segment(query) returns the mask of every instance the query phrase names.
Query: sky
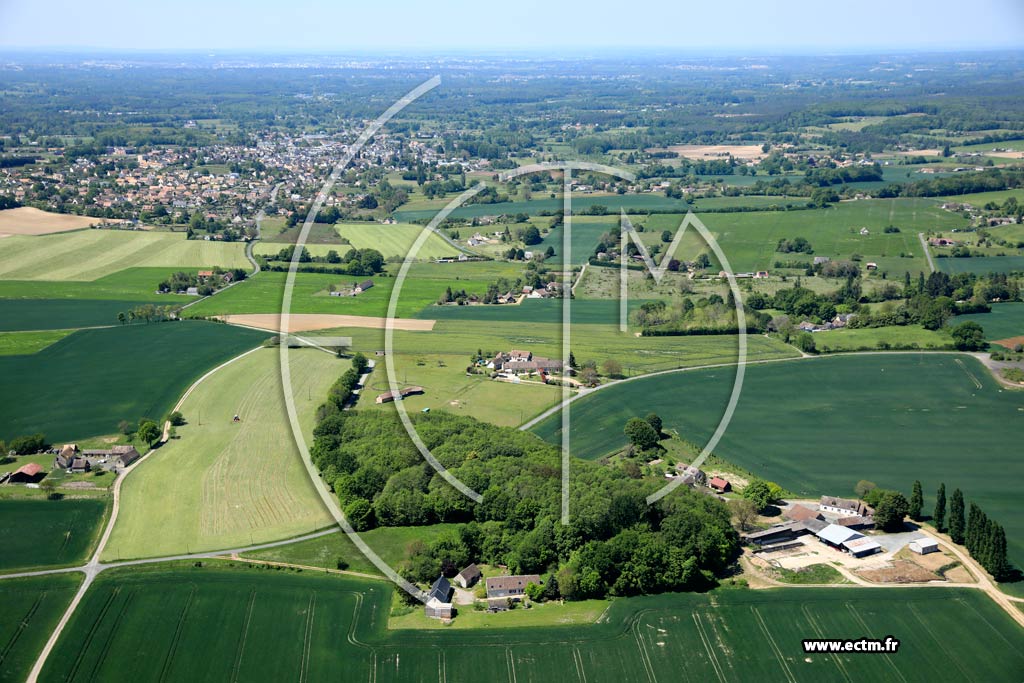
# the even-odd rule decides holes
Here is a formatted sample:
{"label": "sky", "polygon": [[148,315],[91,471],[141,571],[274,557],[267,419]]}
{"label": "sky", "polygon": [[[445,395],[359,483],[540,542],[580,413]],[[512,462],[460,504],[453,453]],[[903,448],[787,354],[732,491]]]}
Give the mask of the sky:
{"label": "sky", "polygon": [[724,1],[650,0],[643,2],[520,0],[489,2],[485,0],[288,0],[0,0],[0,48],[59,48],[289,52],[512,51],[546,52],[598,48],[612,50],[644,48],[772,54],[1024,48],[1024,0],[867,0],[828,3],[821,0],[728,0]]}

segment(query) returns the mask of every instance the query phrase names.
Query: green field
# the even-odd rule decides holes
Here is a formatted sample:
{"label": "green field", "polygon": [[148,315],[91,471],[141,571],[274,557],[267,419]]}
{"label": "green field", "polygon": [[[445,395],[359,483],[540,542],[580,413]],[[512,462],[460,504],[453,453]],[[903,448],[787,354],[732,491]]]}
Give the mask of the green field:
{"label": "green field", "polygon": [[31,569],[52,566],[69,566],[84,563],[97,540],[106,509],[106,501],[95,499],[35,500],[0,500],[0,546],[4,551],[0,555],[0,572]]}
{"label": "green field", "polygon": [[816,333],[812,336],[819,352],[840,352],[864,350],[879,350],[884,344],[891,348],[910,347],[924,349],[952,349],[953,339],[946,330],[933,331],[924,329],[921,325],[908,325],[876,328],[842,329]]}
{"label": "green field", "polygon": [[[300,535],[332,523],[309,478],[291,434],[283,394],[277,349],[261,349],[217,371],[197,387],[180,408],[189,422],[177,430],[180,437],[163,446],[126,479],[121,489],[121,510],[104,555],[107,560],[156,556],[237,547]],[[314,409],[322,403],[330,385],[348,366],[348,362],[312,349],[291,351],[290,357],[295,403],[303,429],[311,439]],[[241,422],[232,422],[237,413]]]}
{"label": "green field", "polygon": [[967,272],[980,274],[1024,272],[1024,256],[995,256],[960,258],[935,258],[936,268],[950,275]]}
{"label": "green field", "polygon": [[[933,504],[931,497],[941,480],[951,489],[957,487],[1006,528],[1013,562],[1024,565],[1024,517],[1018,504],[1019,482],[1024,466],[1018,446],[1024,434],[1024,393],[1003,390],[980,363],[969,355],[897,353],[828,357],[748,367],[738,408],[716,454],[801,496],[852,495],[854,483],[864,478],[908,493],[915,478],[923,481],[926,512]],[[572,407],[574,455],[591,459],[626,444],[622,429],[626,419],[653,411],[663,417],[666,428],[703,447],[723,414],[734,375],[734,368],[677,373],[623,383],[575,402]],[[538,425],[535,431],[550,442],[559,439],[559,420],[557,416]]]}
{"label": "green field", "polygon": [[0,682],[21,682],[26,679],[37,657],[81,583],[81,575],[76,573],[29,578],[0,580]]}
{"label": "green field", "polygon": [[120,420],[136,421],[143,416],[159,419],[170,409],[187,387],[207,369],[265,340],[268,333],[207,322],[184,321],[172,323],[159,323],[77,331],[32,356],[0,356],[0,438],[9,439],[21,434],[43,432],[51,441],[60,442],[107,434],[115,431]]}
{"label": "green field", "polygon": [[249,268],[242,243],[227,243],[215,241],[187,240],[184,234],[104,230],[89,230],[40,236],[14,236],[6,238],[0,256],[0,278],[12,280],[91,281],[123,269],[135,267],[159,267],[182,268],[215,266]]}
{"label": "green field", "polygon": [[1024,335],[1024,302],[993,303],[991,312],[957,316],[953,321],[954,325],[969,321],[975,321],[983,327],[986,339],[993,341]]}
{"label": "green field", "polygon": [[117,315],[140,306],[143,302],[110,300],[62,300],[0,299],[0,331],[38,331],[110,326],[118,325]]}
{"label": "green field", "polygon": [[[979,591],[932,589],[797,588],[767,591],[717,591],[710,594],[679,594],[616,600],[598,625],[461,630],[386,630],[392,587],[382,582],[264,570],[205,568],[104,573],[86,596],[45,666],[41,681],[228,680],[267,681],[294,680],[542,681],[709,680],[763,681],[902,680],[909,682],[938,680],[1017,681],[1024,675],[1024,638],[1019,627]],[[902,640],[898,654],[805,655],[800,641],[805,638],[882,638],[891,635]],[[538,608],[538,613],[549,610],[556,621],[558,605]]]}
{"label": "green field", "polygon": [[32,354],[42,350],[70,334],[73,330],[50,330],[46,331],[8,332],[0,332],[0,356]]}

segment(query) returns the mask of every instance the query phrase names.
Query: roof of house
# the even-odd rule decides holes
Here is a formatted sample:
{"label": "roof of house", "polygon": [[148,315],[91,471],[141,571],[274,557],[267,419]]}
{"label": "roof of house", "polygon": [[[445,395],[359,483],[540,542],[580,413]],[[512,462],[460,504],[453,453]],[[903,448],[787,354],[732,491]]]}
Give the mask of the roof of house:
{"label": "roof of house", "polygon": [[717,476],[712,478],[707,482],[711,487],[718,488],[723,488],[729,485],[729,482],[723,478]]}
{"label": "roof of house", "polygon": [[530,583],[541,585],[541,580],[539,575],[534,574],[530,575],[520,575],[493,577],[486,579],[486,587],[487,591],[498,590],[504,591],[516,589],[524,589]]}
{"label": "roof of house", "polygon": [[458,577],[460,577],[468,583],[477,579],[483,574],[476,564],[470,564],[459,573]]}
{"label": "roof of house", "polygon": [[845,509],[856,510],[860,510],[863,505],[860,501],[858,501],[831,496],[821,496],[820,505]]}
{"label": "roof of house", "polygon": [[374,286],[373,280],[369,279],[359,284],[359,288],[363,290],[369,289]]}
{"label": "roof of house", "polygon": [[786,510],[783,514],[788,519],[796,521],[805,521],[811,519],[820,519],[821,515],[818,511],[799,504],[795,504]]}
{"label": "roof of house", "polygon": [[863,535],[857,532],[842,526],[835,524],[830,524],[821,530],[815,533],[817,537],[834,545],[840,545],[846,542],[854,539],[863,537]]}
{"label": "roof of house", "polygon": [[31,477],[35,476],[44,470],[38,463],[27,463],[17,470],[16,469],[15,474],[20,474]]}
{"label": "roof of house", "polygon": [[442,575],[433,583],[428,594],[428,600],[435,599],[442,603],[448,603],[452,590],[448,579]]}

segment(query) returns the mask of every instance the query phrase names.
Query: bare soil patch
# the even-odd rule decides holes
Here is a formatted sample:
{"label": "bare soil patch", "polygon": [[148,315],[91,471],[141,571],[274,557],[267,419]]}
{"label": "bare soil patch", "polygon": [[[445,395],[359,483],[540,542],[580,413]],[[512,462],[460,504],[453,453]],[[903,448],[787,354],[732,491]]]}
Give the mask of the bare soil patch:
{"label": "bare soil patch", "polygon": [[906,560],[894,560],[891,567],[860,570],[856,574],[865,580],[882,583],[919,583],[932,581],[941,579],[938,575],[913,562]]}
{"label": "bare soil patch", "polygon": [[760,145],[675,145],[667,148],[669,152],[674,152],[683,158],[703,160],[725,159],[729,156],[746,161],[759,160],[765,156]]}
{"label": "bare soil patch", "polygon": [[1011,350],[1018,344],[1024,345],[1024,335],[994,341],[993,343],[997,344]]}
{"label": "bare soil patch", "polygon": [[87,228],[103,221],[98,218],[48,212],[32,207],[21,207],[12,209],[0,210],[0,236],[13,235],[43,235]]}
{"label": "bare soil patch", "polygon": [[[384,329],[388,318],[380,317],[333,314],[291,314],[289,318],[289,329],[286,331],[291,333],[349,327]],[[233,314],[219,317],[225,322],[277,332],[281,330],[280,314]],[[407,331],[431,331],[435,324],[435,320],[395,318],[393,322],[393,329]]]}

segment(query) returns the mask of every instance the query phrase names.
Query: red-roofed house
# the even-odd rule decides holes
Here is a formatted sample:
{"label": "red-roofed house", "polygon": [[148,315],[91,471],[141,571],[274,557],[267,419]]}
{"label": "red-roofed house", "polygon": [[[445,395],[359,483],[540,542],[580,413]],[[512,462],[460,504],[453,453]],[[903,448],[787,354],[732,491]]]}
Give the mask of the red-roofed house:
{"label": "red-roofed house", "polygon": [[708,480],[708,486],[720,493],[731,491],[731,484],[723,478],[715,476]]}

